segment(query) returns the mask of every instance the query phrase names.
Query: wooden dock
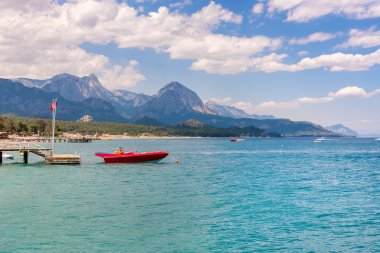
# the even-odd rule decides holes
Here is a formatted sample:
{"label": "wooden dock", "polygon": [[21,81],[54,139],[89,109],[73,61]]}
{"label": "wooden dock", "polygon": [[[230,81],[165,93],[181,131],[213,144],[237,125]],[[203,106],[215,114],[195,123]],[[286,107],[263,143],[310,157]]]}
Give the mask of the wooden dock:
{"label": "wooden dock", "polygon": [[25,145],[16,146],[12,146],[0,147],[0,164],[4,163],[3,162],[3,152],[20,152],[23,156],[23,160],[24,164],[28,164],[28,156],[30,152],[41,157],[45,159],[45,164],[80,164],[80,156],[75,154],[52,154],[52,148],[46,148],[32,143],[28,143]]}
{"label": "wooden dock", "polygon": [[2,152],[10,152],[14,151],[19,152],[23,154],[23,160],[26,165],[28,162],[28,156],[29,152],[45,158],[45,152],[53,150],[50,148],[32,147],[4,147],[6,148],[0,147],[0,164],[2,164],[3,160],[2,154],[4,153]]}
{"label": "wooden dock", "polygon": [[45,163],[48,164],[80,164],[80,157],[79,155],[69,154],[55,154],[53,155],[47,155],[45,158]]}

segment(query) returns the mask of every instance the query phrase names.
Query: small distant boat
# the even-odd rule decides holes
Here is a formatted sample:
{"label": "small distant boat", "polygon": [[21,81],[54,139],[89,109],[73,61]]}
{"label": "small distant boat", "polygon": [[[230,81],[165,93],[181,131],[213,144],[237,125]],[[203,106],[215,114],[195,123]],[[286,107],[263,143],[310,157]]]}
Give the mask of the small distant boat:
{"label": "small distant boat", "polygon": [[4,159],[14,159],[14,155],[5,153],[3,153],[2,156]]}
{"label": "small distant boat", "polygon": [[320,138],[318,138],[314,140],[315,143],[319,143],[323,141],[324,141],[324,137]]}
{"label": "small distant boat", "polygon": [[378,139],[375,139],[375,141],[380,141],[380,138],[376,138]]}
{"label": "small distant boat", "polygon": [[325,137],[321,137],[314,140],[315,143],[325,142],[323,141],[329,141],[333,139],[329,139]]}
{"label": "small distant boat", "polygon": [[115,153],[95,153],[96,156],[101,157],[103,158],[105,163],[135,163],[154,162],[158,162],[165,158],[170,153],[163,151],[159,151],[155,152],[129,152],[123,153],[125,152]]}
{"label": "small distant boat", "polygon": [[230,140],[231,142],[235,142],[244,141],[244,139],[240,138],[231,138]]}

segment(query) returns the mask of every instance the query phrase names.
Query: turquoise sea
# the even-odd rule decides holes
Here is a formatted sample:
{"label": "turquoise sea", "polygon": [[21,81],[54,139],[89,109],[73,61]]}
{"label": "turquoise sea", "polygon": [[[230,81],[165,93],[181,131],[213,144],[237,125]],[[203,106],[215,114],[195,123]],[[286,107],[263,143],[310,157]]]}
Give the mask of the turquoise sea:
{"label": "turquoise sea", "polygon": [[[380,252],[380,142],[373,139],[336,139],[315,144],[311,138],[285,138],[279,139],[249,138],[244,141],[233,143],[223,138],[191,138],[187,139],[134,139],[93,142],[89,144],[56,144],[56,151],[60,153],[80,153],[82,158],[81,166],[47,166],[36,156],[30,155],[30,165],[23,165],[21,156],[0,166],[0,252]],[[110,151],[120,146],[133,150],[143,151],[166,150],[171,154],[159,164],[121,164],[105,165],[94,153],[98,151]]]}

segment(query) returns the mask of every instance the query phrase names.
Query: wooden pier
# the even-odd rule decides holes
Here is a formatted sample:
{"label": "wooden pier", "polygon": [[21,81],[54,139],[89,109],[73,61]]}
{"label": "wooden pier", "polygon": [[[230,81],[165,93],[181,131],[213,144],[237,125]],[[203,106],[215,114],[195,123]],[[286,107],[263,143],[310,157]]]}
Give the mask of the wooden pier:
{"label": "wooden pier", "polygon": [[35,154],[45,159],[45,164],[80,164],[80,156],[75,154],[52,154],[52,148],[47,148],[39,146],[36,144],[27,143],[27,145],[15,146],[0,147],[0,164],[4,163],[3,162],[3,152],[20,152],[22,155],[24,164],[28,164],[28,157],[29,153]]}
{"label": "wooden pier", "polygon": [[79,155],[69,154],[55,154],[53,155],[47,155],[45,158],[45,163],[48,164],[80,164],[80,157]]}
{"label": "wooden pier", "polygon": [[45,153],[52,150],[51,148],[33,147],[0,147],[0,164],[2,164],[3,157],[2,156],[3,152],[10,152],[14,151],[19,152],[23,154],[23,160],[26,165],[28,162],[28,156],[29,152],[37,155],[41,157],[45,158]]}

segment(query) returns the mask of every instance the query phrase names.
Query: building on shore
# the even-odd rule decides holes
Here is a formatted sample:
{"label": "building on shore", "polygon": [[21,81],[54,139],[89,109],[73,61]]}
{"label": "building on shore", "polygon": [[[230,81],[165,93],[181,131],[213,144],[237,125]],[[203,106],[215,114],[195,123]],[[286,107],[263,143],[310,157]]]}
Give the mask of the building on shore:
{"label": "building on shore", "polygon": [[8,133],[6,132],[0,132],[0,139],[8,139],[9,137]]}

